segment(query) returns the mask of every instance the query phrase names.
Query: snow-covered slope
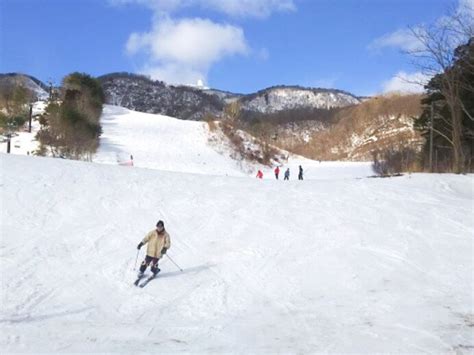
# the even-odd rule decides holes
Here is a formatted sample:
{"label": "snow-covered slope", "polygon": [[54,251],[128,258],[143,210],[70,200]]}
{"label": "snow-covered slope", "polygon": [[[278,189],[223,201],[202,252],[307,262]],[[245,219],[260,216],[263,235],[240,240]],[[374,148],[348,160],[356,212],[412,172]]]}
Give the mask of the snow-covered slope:
{"label": "snow-covered slope", "polygon": [[142,113],[115,106],[105,105],[101,121],[103,133],[100,139],[100,146],[94,162],[116,164],[129,162],[132,154],[134,166],[154,169],[216,175],[243,175],[243,172],[235,161],[215,151],[209,144],[209,135],[206,123],[181,120],[161,115]]}
{"label": "snow-covered slope", "polygon": [[[223,146],[210,142],[211,134],[206,123],[180,120],[170,117],[159,115],[142,113],[115,106],[105,105],[101,121],[103,132],[100,138],[100,148],[92,161],[99,163],[137,167],[162,170],[210,175],[241,176],[254,176],[258,168],[263,170],[265,179],[273,179],[272,168],[235,160],[230,157],[232,152],[227,146]],[[292,172],[292,178],[296,178],[296,173],[299,165],[304,166],[306,179],[349,178],[364,177],[373,174],[369,163],[364,162],[356,163],[318,162],[289,154],[289,158],[281,168],[290,168]],[[39,129],[39,123],[34,120],[32,132],[20,131],[12,139],[11,154],[18,155],[32,154],[39,147],[35,137]],[[38,114],[44,111],[45,102],[35,102],[33,114]],[[0,152],[6,153],[7,149],[6,140],[0,142]]]}
{"label": "snow-covered slope", "polygon": [[[254,175],[257,169],[261,169],[264,173],[264,178],[273,179],[273,169],[235,160],[230,157],[231,152],[227,150],[225,146],[217,146],[209,141],[210,133],[207,124],[203,122],[187,121],[161,115],[141,113],[116,106],[105,105],[101,121],[103,131],[98,152],[93,160],[98,163],[126,165],[132,165],[131,156],[135,167],[210,175],[241,176]],[[366,177],[373,174],[369,162],[355,163],[319,162],[296,156],[290,155],[288,160],[282,168],[289,168],[296,179],[298,166],[302,165],[305,171],[305,177],[311,179],[344,178]]]}
{"label": "snow-covered slope", "polygon": [[[474,346],[472,331],[474,323],[473,296],[473,176],[415,175],[392,179],[326,179],[288,182],[234,177],[197,175],[42,158],[0,154],[1,222],[0,257],[1,289],[0,328],[0,348],[3,352],[56,353],[111,352],[129,353],[350,353],[400,352],[405,353],[469,353]],[[173,242],[168,254],[185,270],[180,273],[166,257],[160,264],[162,275],[143,289],[132,287],[137,244],[160,218],[164,220]]]}

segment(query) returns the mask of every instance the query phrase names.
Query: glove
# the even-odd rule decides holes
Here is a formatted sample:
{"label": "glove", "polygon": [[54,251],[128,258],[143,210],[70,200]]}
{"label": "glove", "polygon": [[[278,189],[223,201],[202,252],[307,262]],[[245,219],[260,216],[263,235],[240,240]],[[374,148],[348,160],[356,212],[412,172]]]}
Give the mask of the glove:
{"label": "glove", "polygon": [[163,255],[166,254],[167,248],[163,248],[161,251],[162,256]]}
{"label": "glove", "polygon": [[144,245],[142,244],[144,243],[140,242],[137,247],[138,250],[140,250],[140,248]]}

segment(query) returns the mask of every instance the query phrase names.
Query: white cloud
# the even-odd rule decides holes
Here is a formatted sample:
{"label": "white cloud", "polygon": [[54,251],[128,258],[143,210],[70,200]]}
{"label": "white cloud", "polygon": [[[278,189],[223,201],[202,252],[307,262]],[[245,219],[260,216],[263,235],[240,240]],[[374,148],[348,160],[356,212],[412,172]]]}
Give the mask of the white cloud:
{"label": "white cloud", "polygon": [[145,6],[153,10],[157,13],[170,13],[186,7],[199,7],[225,13],[226,15],[238,17],[255,17],[264,18],[269,16],[274,12],[279,12],[296,11],[296,6],[293,0],[109,0],[109,3],[114,6],[120,6],[134,4]]}
{"label": "white cloud", "polygon": [[131,34],[126,44],[126,50],[129,55],[144,53],[147,57],[144,65],[140,71],[155,78],[172,83],[179,83],[190,84],[200,80],[206,81],[208,72],[213,64],[228,56],[243,55],[253,52],[258,60],[269,60],[269,51],[265,47],[257,51],[251,51],[248,45],[242,28],[227,24],[220,24],[207,19],[189,18],[176,20],[171,18],[172,14],[186,8],[195,7],[217,11],[233,17],[250,17],[265,18],[276,12],[296,11],[295,0],[108,0],[109,4],[113,6],[137,5],[147,7],[153,11],[153,28],[148,32]]}
{"label": "white cloud", "polygon": [[181,63],[164,63],[160,65],[147,65],[141,69],[141,73],[149,76],[155,80],[163,81],[167,83],[174,84],[178,84],[195,85],[200,82],[205,83],[206,78],[206,74],[201,71],[196,70],[192,68]]}
{"label": "white cloud", "polygon": [[[410,29],[401,29],[391,33],[383,36],[376,39],[369,45],[369,49],[380,49],[388,47],[398,48],[409,52],[418,50],[422,48],[421,43]],[[414,31],[421,31],[421,28],[415,28]]]}
{"label": "white cloud", "polygon": [[424,91],[424,85],[428,82],[430,78],[421,72],[408,73],[401,71],[394,76],[389,80],[383,83],[383,92],[386,93],[390,92],[411,93],[420,93]]}
{"label": "white cloud", "polygon": [[174,20],[167,17],[156,18],[153,28],[150,32],[131,34],[126,45],[127,51],[131,56],[143,50],[148,56],[147,62],[142,72],[150,75],[154,78],[172,83],[179,83],[190,84],[194,83],[199,79],[206,81],[208,72],[212,64],[228,56],[247,54],[249,50],[243,30],[238,27],[226,24],[218,24],[206,19],[188,19]]}
{"label": "white cloud", "polygon": [[[441,16],[435,22],[434,27],[439,31],[439,36],[446,36],[447,44],[451,49],[451,53],[459,45],[466,42],[466,38],[469,38],[469,33],[474,36],[474,0],[459,0],[456,7],[450,11],[451,16]],[[371,50],[389,47],[396,48],[409,52],[414,52],[418,51],[422,52],[427,49],[420,39],[427,36],[424,32],[431,27],[420,24],[409,29],[400,29],[392,33],[387,34],[374,40],[368,47]],[[419,72],[412,73],[408,73],[401,71],[392,78],[382,84],[383,92],[395,91],[412,93],[424,91],[423,86],[416,83],[427,83],[430,77],[427,75],[430,71],[433,74],[443,68],[436,69],[436,67],[430,70],[426,69],[426,75]],[[450,28],[455,26],[444,26],[448,24],[458,26],[459,30],[453,30],[445,31],[445,27]],[[428,64],[422,64],[419,66],[428,68],[432,66],[429,59],[427,59]],[[418,57],[421,63],[423,59],[422,54]],[[460,18],[463,21],[457,22]]]}
{"label": "white cloud", "polygon": [[[400,29],[394,32],[382,36],[374,40],[368,47],[371,50],[389,47],[397,48],[409,52],[420,50],[424,48],[416,34],[422,34],[425,29],[423,25],[413,26],[413,30],[407,29]],[[470,27],[470,32],[474,34],[474,0],[459,0],[457,8],[451,13],[463,18],[462,19],[465,25],[463,26]],[[452,33],[451,36],[453,41],[452,46],[455,47],[465,41],[466,36],[460,33]],[[450,16],[442,16],[435,21],[439,26],[453,21]],[[462,29],[466,32],[466,28]]]}

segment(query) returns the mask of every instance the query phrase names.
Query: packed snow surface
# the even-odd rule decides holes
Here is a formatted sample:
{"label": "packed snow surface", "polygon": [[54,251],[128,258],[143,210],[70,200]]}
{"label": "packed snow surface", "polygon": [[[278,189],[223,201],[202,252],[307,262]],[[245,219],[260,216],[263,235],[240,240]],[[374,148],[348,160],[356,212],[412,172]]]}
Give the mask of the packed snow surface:
{"label": "packed snow surface", "polygon": [[[1,219],[0,264],[1,283],[0,346],[2,353],[24,352],[37,353],[119,352],[124,353],[293,353],[340,352],[469,353],[474,349],[473,330],[473,175],[416,175],[385,179],[338,176],[335,170],[325,176],[321,165],[318,179],[288,182],[240,177],[185,173],[78,162],[56,159],[0,154]],[[136,245],[162,218],[173,242],[168,253],[185,271],[181,272],[165,257],[160,263],[161,275],[142,289],[134,287]],[[138,260],[144,257],[143,247]]]}

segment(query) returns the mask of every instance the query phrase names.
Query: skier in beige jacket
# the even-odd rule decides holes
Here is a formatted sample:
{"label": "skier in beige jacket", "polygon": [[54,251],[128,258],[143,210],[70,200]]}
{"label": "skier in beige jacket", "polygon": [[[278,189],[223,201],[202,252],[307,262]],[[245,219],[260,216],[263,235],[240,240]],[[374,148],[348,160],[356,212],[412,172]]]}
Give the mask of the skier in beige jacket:
{"label": "skier in beige jacket", "polygon": [[164,227],[164,222],[160,220],[156,225],[156,229],[148,233],[142,241],[138,244],[137,249],[140,249],[144,244],[148,244],[147,246],[147,250],[145,259],[142,263],[139,270],[138,277],[139,278],[143,277],[143,275],[148,266],[151,264],[151,270],[154,276],[156,276],[160,270],[158,267],[158,263],[159,259],[163,256],[170,247],[170,236],[166,231]]}

